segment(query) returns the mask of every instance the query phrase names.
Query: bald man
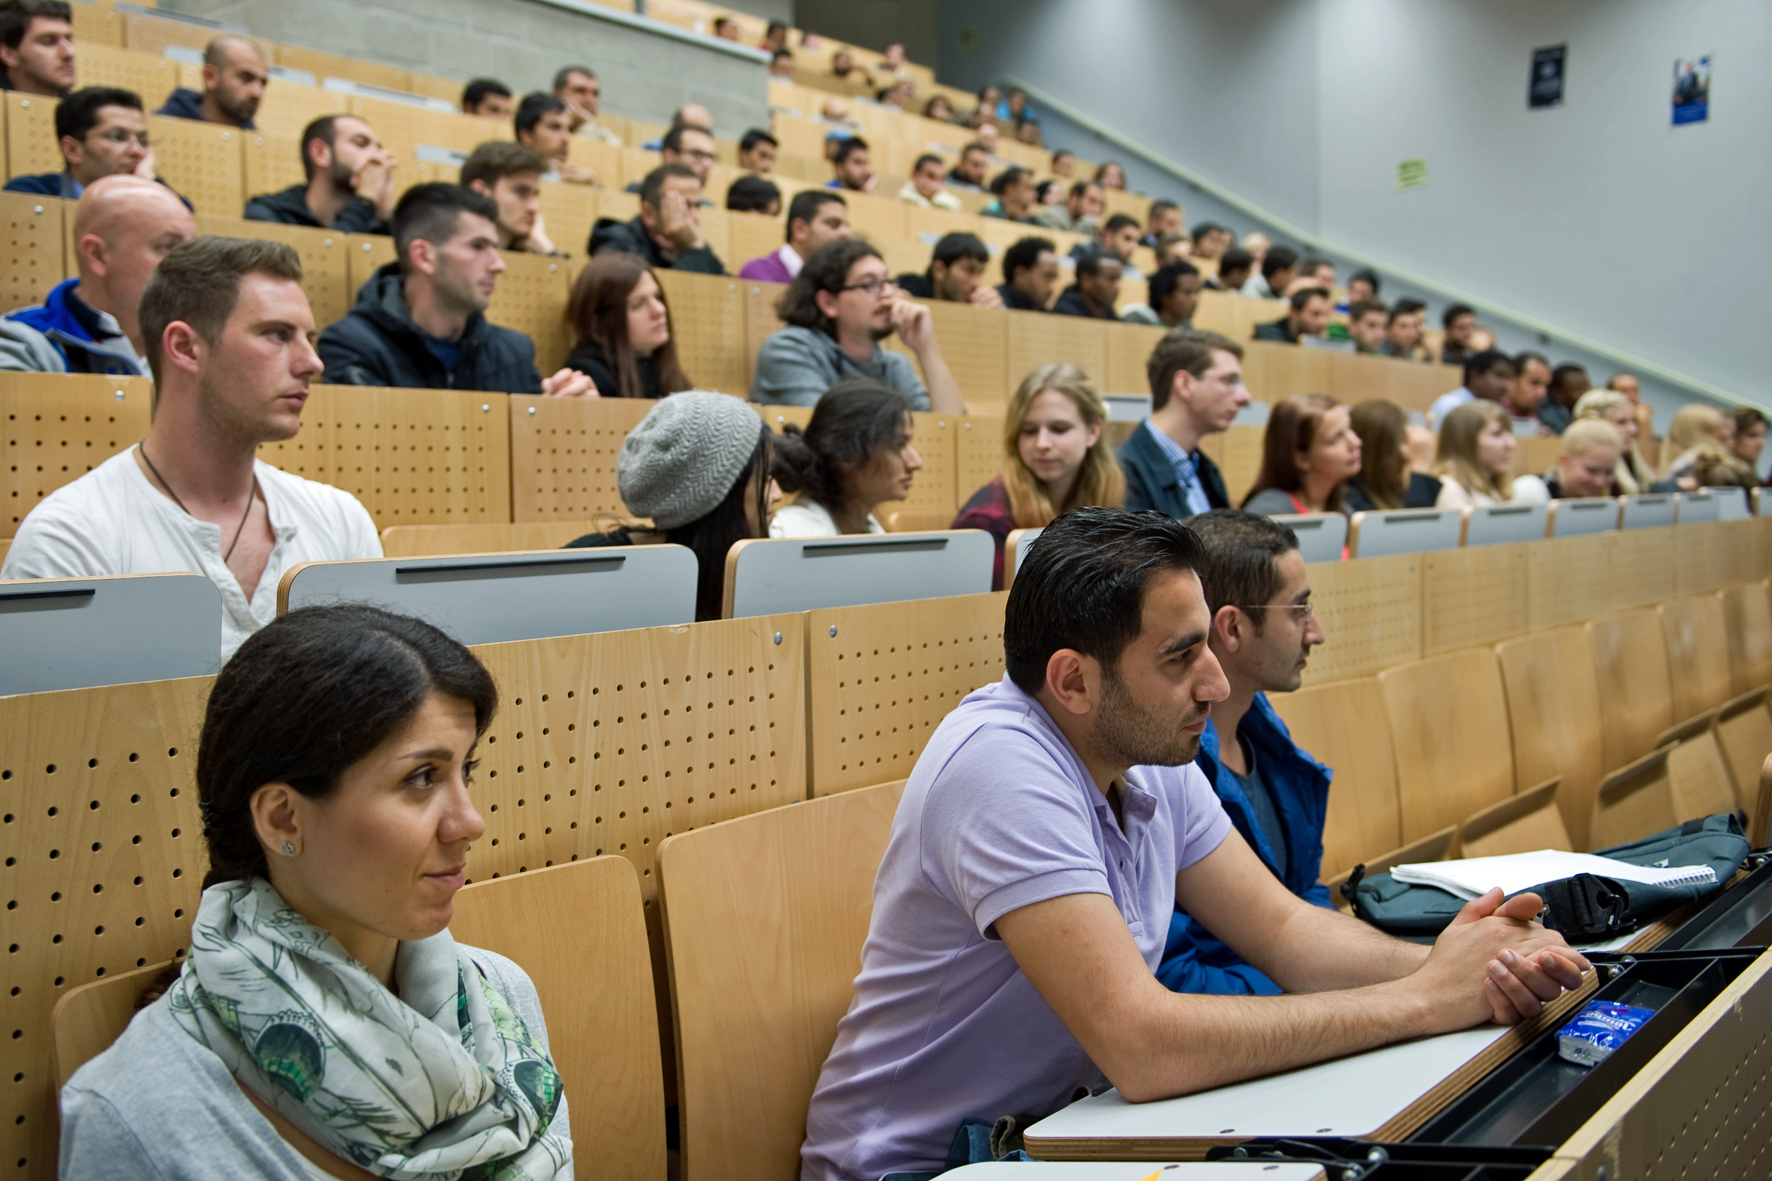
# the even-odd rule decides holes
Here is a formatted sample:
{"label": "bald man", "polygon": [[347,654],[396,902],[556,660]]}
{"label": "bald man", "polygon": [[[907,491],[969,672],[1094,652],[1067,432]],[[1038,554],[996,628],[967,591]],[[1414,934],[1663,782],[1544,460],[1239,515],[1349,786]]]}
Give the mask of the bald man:
{"label": "bald man", "polygon": [[210,122],[252,130],[254,117],[262,101],[269,78],[269,64],[259,46],[251,40],[236,36],[222,36],[211,41],[205,51],[202,74],[203,90],[201,94],[189,88],[176,88],[156,114]]}
{"label": "bald man", "polygon": [[[670,127],[690,127],[704,132],[711,138],[714,134],[714,118],[705,106],[695,103],[690,103],[677,108],[672,115]],[[666,138],[662,136],[642,144],[644,150],[660,151]]]}
{"label": "bald man", "polygon": [[137,311],[145,287],[165,254],[197,236],[193,216],[176,195],[164,186],[135,176],[115,175],[96,180],[85,188],[74,213],[78,276],[54,287],[40,306],[21,309],[0,317],[0,370],[121,375],[148,374]]}

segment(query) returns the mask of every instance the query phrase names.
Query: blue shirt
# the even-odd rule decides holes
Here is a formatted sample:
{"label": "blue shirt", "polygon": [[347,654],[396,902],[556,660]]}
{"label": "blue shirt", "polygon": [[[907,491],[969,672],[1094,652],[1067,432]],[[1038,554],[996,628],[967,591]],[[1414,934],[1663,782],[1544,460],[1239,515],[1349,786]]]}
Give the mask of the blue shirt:
{"label": "blue shirt", "polygon": [[1186,452],[1171,438],[1147,418],[1142,425],[1151,434],[1173,466],[1187,501],[1190,512],[1195,515],[1206,513],[1212,508],[1203,485],[1198,476],[1198,451]]}
{"label": "blue shirt", "polygon": [[1477,397],[1467,388],[1462,386],[1441,396],[1432,404],[1429,414],[1430,424],[1437,432],[1444,424],[1445,418],[1452,410],[1475,401]]}
{"label": "blue shirt", "polygon": [[451,378],[452,384],[454,373],[458,365],[462,348],[461,340],[445,340],[420,331],[428,350],[437,358]]}

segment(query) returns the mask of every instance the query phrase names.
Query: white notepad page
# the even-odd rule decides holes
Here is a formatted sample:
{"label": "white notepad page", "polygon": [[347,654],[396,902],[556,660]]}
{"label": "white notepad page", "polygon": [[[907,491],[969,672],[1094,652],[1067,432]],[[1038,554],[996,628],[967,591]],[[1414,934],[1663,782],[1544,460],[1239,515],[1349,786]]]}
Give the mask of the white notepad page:
{"label": "white notepad page", "polygon": [[1709,866],[1652,867],[1635,865],[1595,855],[1546,849],[1526,853],[1394,866],[1390,871],[1393,877],[1402,882],[1434,886],[1464,898],[1476,898],[1499,885],[1508,896],[1539,884],[1587,873],[1619,880],[1653,885],[1714,884],[1717,876]]}

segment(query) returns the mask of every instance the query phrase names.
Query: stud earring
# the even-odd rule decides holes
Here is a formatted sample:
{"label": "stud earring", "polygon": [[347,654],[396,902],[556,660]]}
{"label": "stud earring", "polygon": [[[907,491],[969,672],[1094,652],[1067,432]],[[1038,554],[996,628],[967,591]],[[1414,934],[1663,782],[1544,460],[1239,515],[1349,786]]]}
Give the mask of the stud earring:
{"label": "stud earring", "polygon": [[292,842],[285,841],[282,847],[282,852],[285,856],[292,857],[296,854],[296,849]]}

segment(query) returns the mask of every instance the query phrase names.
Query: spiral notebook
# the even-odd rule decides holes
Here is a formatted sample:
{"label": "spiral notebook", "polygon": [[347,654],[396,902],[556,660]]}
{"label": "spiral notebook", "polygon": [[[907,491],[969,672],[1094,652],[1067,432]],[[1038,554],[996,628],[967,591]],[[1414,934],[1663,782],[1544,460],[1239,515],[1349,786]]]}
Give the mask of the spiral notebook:
{"label": "spiral notebook", "polygon": [[1438,887],[1464,899],[1474,899],[1499,885],[1508,896],[1533,886],[1586,873],[1618,880],[1654,885],[1716,884],[1714,869],[1704,865],[1668,867],[1641,866],[1591,854],[1575,853],[1546,849],[1526,853],[1394,866],[1390,871],[1395,880]]}

